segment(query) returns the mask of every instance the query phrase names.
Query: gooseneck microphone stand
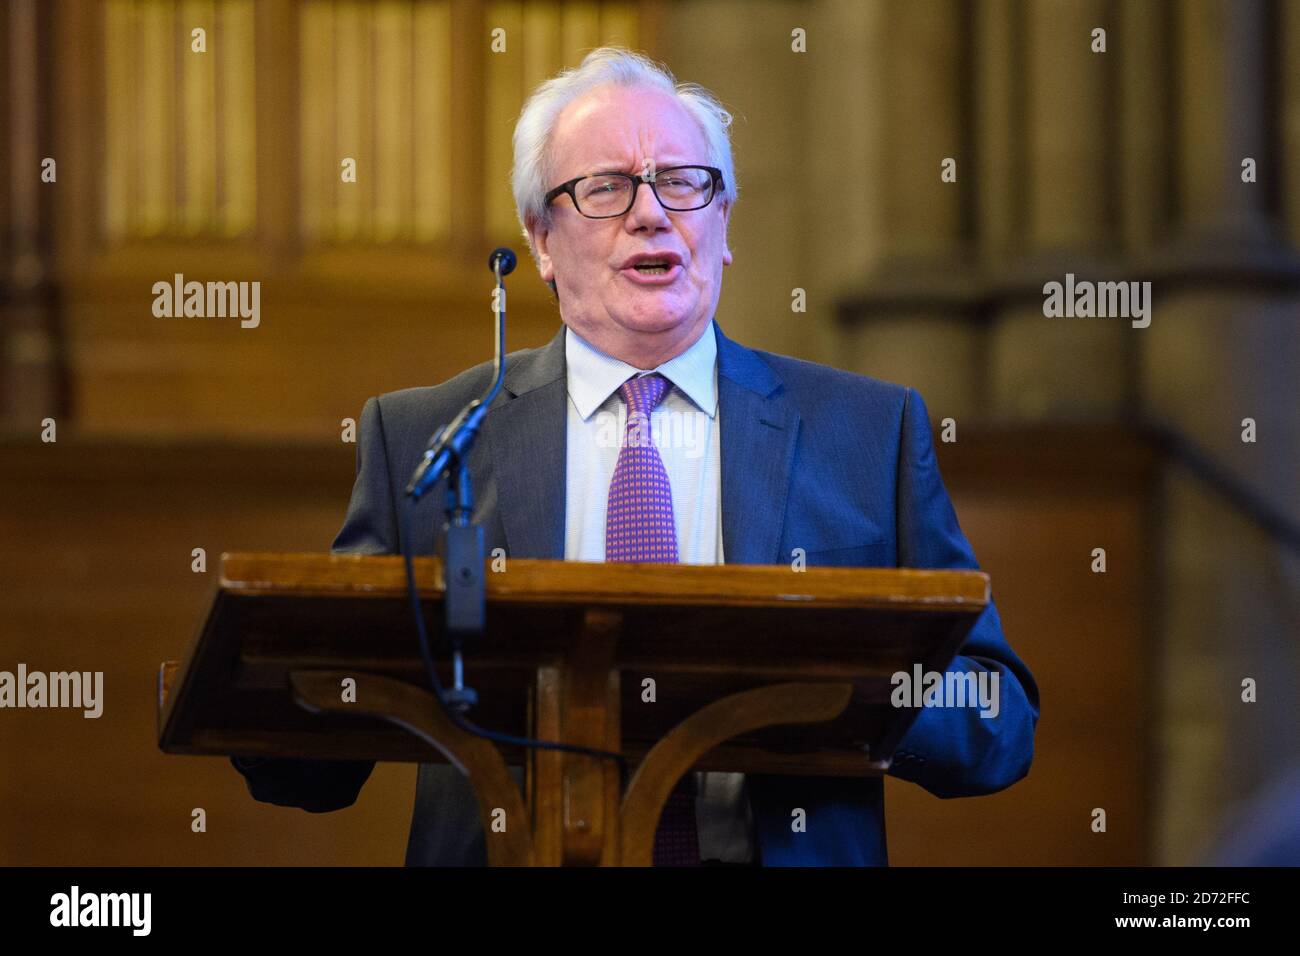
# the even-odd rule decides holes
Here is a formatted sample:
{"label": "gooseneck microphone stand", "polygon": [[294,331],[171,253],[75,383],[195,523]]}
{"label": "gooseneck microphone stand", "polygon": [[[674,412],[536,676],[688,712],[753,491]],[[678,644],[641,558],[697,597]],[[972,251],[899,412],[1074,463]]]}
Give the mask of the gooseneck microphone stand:
{"label": "gooseneck microphone stand", "polygon": [[[425,666],[435,696],[450,720],[464,731],[502,743],[583,754],[617,761],[626,780],[626,760],[619,753],[499,733],[477,727],[466,717],[477,702],[477,693],[465,684],[463,654],[466,644],[485,630],[485,555],[483,528],[472,520],[473,497],[468,458],[482,423],[504,380],[506,296],[503,278],[515,269],[518,260],[512,250],[502,247],[491,252],[488,265],[497,280],[492,299],[496,322],[493,382],[485,394],[467,404],[450,423],[435,431],[405,490],[407,508],[401,509],[402,543],[410,601]],[[444,511],[446,520],[440,540],[445,582],[445,630],[452,647],[453,687],[444,689],[435,668],[415,580],[410,517],[419,500],[445,476],[447,480]]]}
{"label": "gooseneck microphone stand", "polygon": [[485,623],[484,541],[482,527],[472,522],[473,494],[467,458],[489,407],[501,388],[504,376],[505,308],[504,276],[512,272],[518,261],[509,248],[498,248],[490,255],[489,266],[497,280],[492,302],[496,320],[493,381],[486,394],[465,406],[452,421],[434,434],[405,491],[413,507],[446,474],[445,519],[441,545],[445,583],[445,622],[453,653],[453,686],[443,698],[449,710],[464,716],[478,701],[474,691],[464,685],[463,650],[465,641],[482,633]]}

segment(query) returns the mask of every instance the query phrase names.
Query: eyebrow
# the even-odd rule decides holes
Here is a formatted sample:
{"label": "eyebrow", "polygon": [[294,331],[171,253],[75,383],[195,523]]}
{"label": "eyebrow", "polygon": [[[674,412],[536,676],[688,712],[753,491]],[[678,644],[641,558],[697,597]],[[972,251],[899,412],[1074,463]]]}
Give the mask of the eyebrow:
{"label": "eyebrow", "polygon": [[[621,174],[635,176],[641,176],[642,170],[640,169],[632,170],[612,168],[601,168],[582,174],[588,176],[595,176],[613,174]],[[662,165],[658,164],[654,165],[655,170],[668,169],[679,166],[696,165],[689,161],[672,161]]]}

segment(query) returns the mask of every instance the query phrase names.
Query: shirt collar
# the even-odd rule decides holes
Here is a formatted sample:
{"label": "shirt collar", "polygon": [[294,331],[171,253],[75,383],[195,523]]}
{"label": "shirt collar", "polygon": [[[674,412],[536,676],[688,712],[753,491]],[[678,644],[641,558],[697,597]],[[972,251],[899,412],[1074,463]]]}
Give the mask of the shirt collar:
{"label": "shirt collar", "polygon": [[568,393],[583,420],[588,419],[629,377],[659,372],[698,407],[712,418],[717,413],[717,385],[715,372],[717,352],[714,324],[711,319],[704,331],[685,352],[649,371],[640,370],[598,350],[570,328],[566,327],[565,349]]}

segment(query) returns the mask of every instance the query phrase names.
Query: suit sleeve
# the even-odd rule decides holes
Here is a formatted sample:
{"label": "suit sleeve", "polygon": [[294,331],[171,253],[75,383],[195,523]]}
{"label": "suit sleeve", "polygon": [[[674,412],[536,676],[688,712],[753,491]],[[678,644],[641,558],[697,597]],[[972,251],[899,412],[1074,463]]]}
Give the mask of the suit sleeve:
{"label": "suit sleeve", "polygon": [[[303,809],[312,812],[327,812],[352,806],[373,769],[374,761],[231,757],[232,764],[245,778],[251,795],[260,802]],[[355,482],[346,519],[331,548],[332,553],[395,554],[398,538],[381,411],[378,400],[372,397],[363,406],[359,430]]]}
{"label": "suit sleeve", "polygon": [[[997,608],[991,599],[946,670],[966,673],[997,672],[999,697],[996,716],[982,717],[978,707],[923,707],[897,748],[891,775],[916,783],[941,798],[991,793],[1006,788],[1027,774],[1032,761],[1035,730],[1039,713],[1038,689],[1031,673],[1005,640]],[[920,395],[908,387],[903,410],[898,472],[897,532],[900,567],[978,570],[974,552],[963,534],[938,471],[928,412]]]}

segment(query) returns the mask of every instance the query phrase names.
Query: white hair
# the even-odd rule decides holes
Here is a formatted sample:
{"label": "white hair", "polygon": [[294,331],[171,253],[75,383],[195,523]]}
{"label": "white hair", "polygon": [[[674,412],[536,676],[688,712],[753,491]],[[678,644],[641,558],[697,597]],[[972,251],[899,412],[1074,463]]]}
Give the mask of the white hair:
{"label": "white hair", "polygon": [[707,152],[706,164],[722,170],[723,189],[715,198],[735,202],[737,190],[729,133],[732,116],[708,90],[694,83],[677,83],[669,68],[623,47],[606,46],[590,51],[578,67],[565,71],[539,85],[526,102],[514,129],[511,183],[518,217],[531,252],[530,223],[550,223],[550,211],[543,201],[546,193],[554,184],[555,173],[549,151],[551,135],[557,119],[566,106],[597,87],[611,83],[626,87],[643,86],[673,94],[700,126],[706,142]]}

